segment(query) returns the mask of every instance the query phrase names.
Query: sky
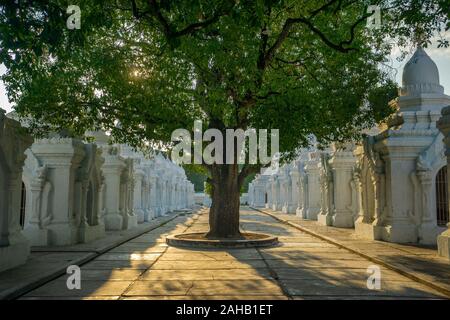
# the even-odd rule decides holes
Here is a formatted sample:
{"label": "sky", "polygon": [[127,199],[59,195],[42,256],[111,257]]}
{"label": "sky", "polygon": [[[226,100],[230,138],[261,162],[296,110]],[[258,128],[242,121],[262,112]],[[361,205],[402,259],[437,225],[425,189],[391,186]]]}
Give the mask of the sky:
{"label": "sky", "polygon": [[[441,84],[444,88],[446,94],[450,95],[450,48],[437,48],[436,46],[432,46],[425,50],[429,55],[436,63],[440,73],[440,80]],[[412,51],[402,62],[397,62],[396,59],[399,55],[400,50],[394,50],[392,56],[392,66],[396,71],[396,78],[399,85],[401,85],[402,77],[402,71],[404,66],[412,55],[413,53]],[[8,112],[12,111],[13,106],[8,100],[3,82],[0,81],[0,108],[4,109]],[[4,66],[0,64],[0,75],[4,74],[6,70]]]}

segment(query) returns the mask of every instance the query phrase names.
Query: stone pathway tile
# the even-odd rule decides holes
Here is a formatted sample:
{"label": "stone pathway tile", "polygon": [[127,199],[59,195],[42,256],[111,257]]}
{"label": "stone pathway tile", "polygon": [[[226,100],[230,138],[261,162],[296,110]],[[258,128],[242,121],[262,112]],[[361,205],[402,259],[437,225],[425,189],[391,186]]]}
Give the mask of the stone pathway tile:
{"label": "stone pathway tile", "polygon": [[128,281],[137,280],[141,276],[144,271],[137,269],[124,269],[102,270],[96,270],[82,269],[82,279],[85,280],[109,281]]}
{"label": "stone pathway tile", "polygon": [[56,280],[42,286],[26,294],[25,297],[72,297],[101,296],[120,296],[132,283],[132,281],[108,281],[86,280],[81,280],[81,290],[68,290],[66,283],[66,279],[62,279],[60,280]]}
{"label": "stone pathway tile", "polygon": [[158,295],[156,296],[186,295],[188,291],[192,288],[194,284],[194,280],[175,280],[153,281],[144,281],[142,280],[134,282],[130,288],[122,295],[125,296],[147,296]]}
{"label": "stone pathway tile", "polygon": [[261,248],[260,250],[261,252],[269,254],[279,252],[291,252],[296,251],[300,253],[348,253],[348,251],[344,249],[341,249],[335,246],[325,247],[298,247],[298,246],[294,248],[291,246],[285,246],[283,243],[282,245],[274,247],[268,248]]}
{"label": "stone pathway tile", "polygon": [[358,260],[362,260],[367,261],[363,257],[357,256],[346,251],[342,252],[335,252],[331,253],[327,252],[306,252],[299,250],[293,249],[288,251],[262,252],[262,256],[267,260],[271,260],[275,259],[282,260],[289,260],[287,259],[296,260],[321,260],[325,259],[332,260],[336,259],[339,260],[350,260],[354,261]]}
{"label": "stone pathway tile", "polygon": [[[29,293],[24,299],[50,298],[55,299],[67,297],[71,299],[92,298],[139,300],[158,300],[175,299],[179,300],[220,299],[240,300],[245,299],[346,299],[401,298],[440,299],[442,295],[430,288],[385,268],[381,268],[382,282],[382,290],[374,291],[367,289],[368,267],[374,264],[371,261],[278,221],[271,217],[256,211],[243,208],[241,228],[244,232],[257,231],[279,236],[280,243],[277,247],[266,248],[228,249],[193,249],[169,247],[164,243],[166,235],[182,232],[208,231],[208,215],[204,214],[183,220],[178,218],[162,227],[140,236],[98,257],[94,260],[82,266],[82,290],[75,293],[66,289],[64,276]],[[407,251],[398,248],[369,243],[370,249],[393,257],[398,254],[405,259],[409,258]],[[436,270],[440,270],[441,266],[434,262]],[[346,233],[335,232],[340,236]]]}
{"label": "stone pathway tile", "polygon": [[238,295],[226,295],[214,296],[208,295],[204,296],[200,295],[183,295],[175,296],[177,295],[169,296],[139,296],[123,297],[122,300],[233,300],[237,301],[242,300],[288,300],[289,298],[285,296],[281,295],[242,295],[236,294]]}
{"label": "stone pathway tile", "polygon": [[167,245],[164,243],[163,245],[157,244],[159,245],[151,245],[144,243],[128,243],[117,247],[109,251],[109,253],[158,253],[162,253],[167,249]]}
{"label": "stone pathway tile", "polygon": [[[318,225],[317,221],[313,221],[303,220],[294,215],[289,215],[269,210],[263,210],[285,221],[294,223],[300,227],[315,233],[321,236],[327,237],[351,249],[383,262],[387,265],[407,273],[425,283],[438,286],[450,293],[450,262],[438,256],[435,246],[429,246],[410,244],[399,244],[380,241],[374,241],[358,238],[355,234],[353,229],[345,229]],[[328,265],[330,261],[326,260],[323,265]],[[290,229],[292,226],[286,224]],[[303,232],[297,229],[299,232]]]}
{"label": "stone pathway tile", "polygon": [[[320,268],[310,269],[306,268],[302,269],[296,268],[275,268],[271,269],[278,279],[283,280],[322,280],[320,279],[329,280],[356,280],[367,281],[368,275],[366,268],[358,269],[352,269]],[[381,268],[381,273],[382,279],[386,280],[407,281],[411,280],[385,268]]]}
{"label": "stone pathway tile", "polygon": [[195,252],[197,251],[189,252],[180,252],[176,253],[168,252],[161,256],[160,261],[179,261],[183,260],[210,261],[236,260],[262,260],[261,255],[256,251],[237,251],[231,252],[227,251],[221,252],[214,251],[204,252]]}
{"label": "stone pathway tile", "polygon": [[366,286],[366,281],[348,280],[338,279],[340,280],[334,280],[330,279],[324,280],[281,280],[282,283],[291,296],[309,296],[313,295],[320,296],[344,296],[348,295],[353,296],[395,296],[412,297],[435,298],[445,298],[439,292],[433,291],[422,285],[409,281],[404,282],[394,281],[382,282],[381,290],[369,290]]}
{"label": "stone pathway tile", "polygon": [[178,270],[175,272],[172,270],[158,270],[150,269],[145,271],[140,278],[140,280],[151,281],[163,281],[182,280],[186,281],[201,280],[214,280],[213,273],[215,270],[202,270],[202,272],[193,272],[190,270]]}
{"label": "stone pathway tile", "polygon": [[255,296],[260,295],[266,295],[269,293],[272,295],[278,295],[283,296],[284,294],[276,281],[265,279],[263,280],[255,279],[243,280],[238,281],[232,280],[197,281],[194,282],[194,286],[189,290],[188,295],[196,295],[219,296],[240,295],[244,296],[249,295]]}
{"label": "stone pathway tile", "polygon": [[82,266],[81,270],[89,270],[87,269],[95,270],[100,270],[104,269],[108,270],[121,269],[133,269],[146,270],[154,264],[154,261],[143,260],[127,261],[124,260],[120,261],[98,260],[94,260]]}
{"label": "stone pathway tile", "polygon": [[295,259],[290,259],[288,260],[267,260],[268,265],[272,268],[310,268],[320,268],[318,269],[327,268],[333,268],[356,269],[367,268],[374,264],[367,260],[334,260],[328,259],[324,260],[318,259],[301,259],[303,260]]}
{"label": "stone pathway tile", "polygon": [[209,269],[244,269],[263,268],[266,266],[264,261],[257,260],[223,261],[209,261],[206,263],[203,261],[185,261],[187,260],[179,261],[168,261],[158,260],[152,267],[153,270],[197,270],[200,272],[207,267]]}
{"label": "stone pathway tile", "polygon": [[[81,296],[77,297],[71,296],[63,296],[59,297],[45,297],[45,300],[119,300],[120,296]],[[17,300],[41,300],[44,298],[42,297],[38,297],[23,296]]]}
{"label": "stone pathway tile", "polygon": [[[116,253],[136,253],[131,251],[120,252],[125,246],[130,246],[130,242],[139,237],[144,233],[153,235],[154,242],[134,243],[137,245],[141,244],[145,246],[138,248],[144,251],[144,253],[163,252],[167,247],[162,237],[161,242],[157,242],[159,230],[172,230],[177,228],[184,231],[189,225],[185,222],[194,221],[195,214],[191,216],[178,216],[171,214],[145,223],[140,224],[135,228],[131,230],[125,230],[114,232],[107,232],[105,237],[88,243],[69,246],[47,247],[31,247],[31,255],[26,264],[10,270],[0,273],[0,299],[11,298],[16,298],[24,294],[31,288],[42,285],[61,274],[63,274],[69,265],[82,264],[98,256],[100,252],[105,252],[114,248]],[[126,268],[131,265],[132,268],[138,267],[142,270],[150,266],[139,266],[135,263],[121,262],[115,262],[111,265],[106,265],[100,261],[96,261],[87,267],[108,269],[121,268]]]}
{"label": "stone pathway tile", "polygon": [[154,261],[161,256],[161,253],[129,253],[131,254],[125,253],[107,253],[102,255],[95,259],[95,261]]}
{"label": "stone pathway tile", "polygon": [[228,296],[237,295],[244,296],[248,295],[255,296],[275,295],[283,296],[284,294],[275,281],[266,279],[262,280],[242,280],[238,281],[230,280],[195,280],[191,281],[181,280],[147,281],[140,280],[134,283],[124,294],[124,296],[150,296],[154,295],[171,296],[175,295],[212,296]]}
{"label": "stone pathway tile", "polygon": [[396,301],[407,300],[443,300],[439,298],[418,297],[400,296],[385,296],[379,295],[375,296],[365,295],[357,294],[359,295],[336,296],[323,296],[325,295],[317,296],[318,295],[312,296],[293,296],[292,299],[297,301],[298,300],[331,300],[335,301],[350,300],[361,300],[365,301],[370,300],[377,300],[375,301],[384,300],[392,300]]}

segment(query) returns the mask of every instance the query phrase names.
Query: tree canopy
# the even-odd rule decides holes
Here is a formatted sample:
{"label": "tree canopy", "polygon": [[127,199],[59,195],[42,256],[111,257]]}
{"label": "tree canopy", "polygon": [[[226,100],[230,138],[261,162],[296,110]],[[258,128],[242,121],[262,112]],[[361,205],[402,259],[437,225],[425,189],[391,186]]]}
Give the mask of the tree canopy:
{"label": "tree canopy", "polygon": [[[145,141],[170,143],[171,131],[177,128],[192,128],[194,119],[201,119],[209,127],[280,129],[280,149],[286,153],[307,145],[312,134],[321,142],[344,140],[373,125],[392,112],[387,106],[388,99],[395,97],[395,87],[387,73],[379,70],[393,44],[384,40],[389,36],[402,44],[420,31],[424,44],[435,31],[448,28],[449,6],[447,1],[417,1],[409,0],[371,1],[331,0],[323,1],[252,0],[194,0],[158,1],[120,0],[116,1],[94,0],[78,1],[81,12],[81,30],[68,30],[66,26],[68,1],[9,1],[0,4],[0,62],[6,65],[8,72],[3,76],[10,98],[16,105],[16,111],[22,115],[31,115],[36,121],[35,126],[65,127],[81,134],[88,129],[102,129],[110,131],[117,140],[140,146]],[[367,7],[370,3],[382,6],[382,27],[376,31],[366,29]],[[385,99],[369,99],[373,90],[384,93]]]}
{"label": "tree canopy", "polygon": [[[32,119],[31,129],[36,133],[63,128],[80,135],[87,130],[107,130],[118,141],[136,146],[155,145],[171,146],[171,135],[176,128],[192,129],[195,120],[202,120],[204,129],[279,129],[279,148],[286,160],[292,157],[299,148],[308,146],[313,135],[320,144],[357,138],[363,129],[370,128],[393,112],[387,102],[396,96],[396,86],[387,71],[380,67],[389,55],[393,46],[411,43],[427,46],[432,35],[449,29],[449,1],[445,0],[222,0],[80,0],[81,29],[67,28],[67,20],[72,18],[68,0],[3,0],[0,5],[0,62],[5,64],[8,71],[2,78],[19,115]],[[213,202],[210,213],[210,237],[239,238],[239,193],[246,177],[260,169],[259,165],[213,165],[207,165]],[[368,10],[369,5],[378,5],[382,14],[382,21],[378,28],[367,29],[366,22],[373,13]],[[448,42],[441,38],[440,46],[447,46]]]}

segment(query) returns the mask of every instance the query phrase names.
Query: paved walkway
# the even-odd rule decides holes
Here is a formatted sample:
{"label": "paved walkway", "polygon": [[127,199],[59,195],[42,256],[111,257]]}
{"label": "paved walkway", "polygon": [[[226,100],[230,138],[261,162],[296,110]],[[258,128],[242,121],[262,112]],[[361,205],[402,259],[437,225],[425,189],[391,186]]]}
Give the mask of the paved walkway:
{"label": "paved walkway", "polygon": [[279,236],[281,242],[280,246],[265,249],[195,250],[167,247],[165,237],[169,234],[184,232],[206,231],[208,227],[206,211],[187,217],[178,217],[161,227],[136,238],[109,251],[82,266],[82,290],[68,290],[66,286],[67,276],[63,276],[28,293],[21,299],[283,299],[346,299],[365,298],[369,299],[432,298],[443,298],[439,292],[382,267],[382,288],[378,291],[368,290],[366,284],[368,275],[366,271],[373,263],[367,259],[319,239],[264,214],[250,209],[242,209],[241,228],[247,231],[259,231]]}
{"label": "paved walkway", "polygon": [[32,247],[30,256],[25,264],[20,266],[0,273],[0,300],[15,298],[39,285],[43,284],[60,275],[65,274],[68,266],[73,265],[79,265],[91,260],[99,255],[112,249],[125,242],[151,230],[157,228],[178,216],[175,212],[164,216],[159,217],[149,222],[143,223],[130,230],[116,231],[107,232],[105,237],[88,243],[69,246],[45,247]]}
{"label": "paved walkway", "polygon": [[317,221],[303,220],[295,215],[272,211],[272,210],[263,209],[263,211],[280,220],[291,224],[311,234],[317,235],[322,238],[358,253],[370,259],[374,262],[384,265],[409,276],[422,283],[426,283],[430,284],[450,297],[450,261],[438,255],[436,246],[429,246],[414,244],[399,244],[380,241],[366,240],[359,237],[355,234],[354,229],[346,229],[319,225]]}

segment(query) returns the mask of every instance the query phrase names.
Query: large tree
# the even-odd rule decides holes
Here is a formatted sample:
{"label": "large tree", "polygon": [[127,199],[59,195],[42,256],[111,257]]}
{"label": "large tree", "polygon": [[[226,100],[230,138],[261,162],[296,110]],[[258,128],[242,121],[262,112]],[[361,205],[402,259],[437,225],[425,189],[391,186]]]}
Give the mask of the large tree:
{"label": "large tree", "polygon": [[[449,6],[447,0],[390,0],[368,1],[340,0],[85,0],[76,1],[81,9],[81,30],[66,29],[67,7],[74,1],[52,0],[48,1],[4,0],[0,6],[0,62],[5,64],[8,71],[3,77],[10,99],[16,103],[16,111],[35,120],[31,127],[37,133],[66,127],[78,134],[97,129],[109,131],[116,140],[138,146],[153,144],[170,147],[172,131],[179,128],[192,129],[194,120],[201,120],[207,129],[280,129],[280,151],[287,160],[300,148],[308,146],[313,135],[322,144],[355,138],[362,129],[369,128],[389,115],[388,101],[395,96],[395,87],[387,70],[381,67],[395,42],[404,44],[415,34],[414,40],[425,44],[435,32],[448,28]],[[260,165],[213,165],[203,165],[208,172],[212,189],[209,236],[215,238],[239,238],[239,190],[246,176],[260,169]],[[366,29],[367,7],[373,3],[382,6],[382,26],[377,29]]]}

